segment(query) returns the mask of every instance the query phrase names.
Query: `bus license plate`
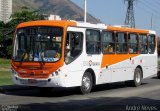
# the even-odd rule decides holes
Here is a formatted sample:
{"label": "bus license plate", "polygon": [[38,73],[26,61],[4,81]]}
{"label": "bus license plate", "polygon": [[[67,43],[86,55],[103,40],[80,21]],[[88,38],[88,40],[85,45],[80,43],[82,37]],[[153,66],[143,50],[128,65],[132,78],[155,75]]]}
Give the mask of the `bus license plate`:
{"label": "bus license plate", "polygon": [[36,84],[37,82],[37,80],[33,79],[28,79],[28,83],[31,84]]}

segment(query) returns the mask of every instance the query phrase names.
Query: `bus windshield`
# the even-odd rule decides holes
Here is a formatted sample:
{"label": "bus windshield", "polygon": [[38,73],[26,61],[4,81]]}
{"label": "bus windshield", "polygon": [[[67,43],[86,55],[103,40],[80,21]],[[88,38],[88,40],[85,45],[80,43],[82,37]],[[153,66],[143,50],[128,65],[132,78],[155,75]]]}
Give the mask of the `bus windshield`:
{"label": "bus windshield", "polygon": [[62,50],[62,44],[63,28],[57,27],[53,27],[39,26],[37,27],[31,27],[21,28],[17,30],[16,34],[16,38],[14,43],[13,60],[23,62],[23,61],[28,62],[32,61],[36,62],[55,62],[59,60],[61,56]]}

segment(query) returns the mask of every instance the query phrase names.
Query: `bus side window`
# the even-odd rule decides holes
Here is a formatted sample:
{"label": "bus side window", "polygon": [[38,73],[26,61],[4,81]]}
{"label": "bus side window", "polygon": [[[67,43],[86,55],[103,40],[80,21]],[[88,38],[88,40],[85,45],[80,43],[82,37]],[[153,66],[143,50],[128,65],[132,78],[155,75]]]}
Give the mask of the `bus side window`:
{"label": "bus side window", "polygon": [[72,62],[82,53],[83,43],[83,33],[79,32],[68,32],[67,34],[66,41],[65,56],[65,60],[66,64],[68,64]]}
{"label": "bus side window", "polygon": [[155,40],[156,42],[155,35],[149,35],[148,38],[148,48],[149,54],[154,54],[156,45],[156,44]]}
{"label": "bus side window", "polygon": [[129,34],[128,35],[128,42],[129,52],[130,54],[134,53],[138,53],[138,35],[136,34],[131,34],[133,33]]}
{"label": "bus side window", "polygon": [[100,35],[100,31],[99,30],[95,30],[87,29],[86,32],[86,53],[89,54],[100,54],[101,52],[101,44]]}
{"label": "bus side window", "polygon": [[109,31],[102,31],[101,37],[102,39],[101,38],[102,44],[102,50],[103,54],[111,54],[115,52],[115,38],[114,40],[115,37],[113,32]]}
{"label": "bus side window", "polygon": [[128,52],[127,45],[127,37],[126,33],[121,32],[117,32],[116,35],[116,53],[127,53]]}
{"label": "bus side window", "polygon": [[139,35],[139,42],[140,54],[148,54],[148,45],[147,36],[143,34]]}

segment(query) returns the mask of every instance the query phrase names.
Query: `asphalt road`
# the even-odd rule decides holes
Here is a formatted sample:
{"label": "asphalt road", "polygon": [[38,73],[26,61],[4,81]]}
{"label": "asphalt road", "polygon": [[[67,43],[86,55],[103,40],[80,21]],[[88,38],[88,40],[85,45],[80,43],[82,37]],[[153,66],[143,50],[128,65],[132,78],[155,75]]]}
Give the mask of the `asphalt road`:
{"label": "asphalt road", "polygon": [[160,111],[160,79],[157,79],[156,76],[151,78],[143,80],[143,84],[141,86],[137,87],[127,87],[123,82],[110,84],[101,85],[97,86],[93,89],[92,93],[85,95],[81,95],[77,89],[73,88],[66,89],[60,88],[56,88],[52,91],[48,93],[43,94],[39,92],[40,91],[36,88],[24,88],[20,90],[19,90],[0,92],[0,111],[54,111]]}

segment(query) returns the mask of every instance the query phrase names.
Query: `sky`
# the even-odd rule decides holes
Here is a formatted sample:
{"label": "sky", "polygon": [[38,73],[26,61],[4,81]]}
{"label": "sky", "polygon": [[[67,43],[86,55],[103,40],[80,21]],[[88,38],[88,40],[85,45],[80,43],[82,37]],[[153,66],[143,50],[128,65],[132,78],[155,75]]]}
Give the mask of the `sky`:
{"label": "sky", "polygon": [[[127,6],[127,2],[128,1],[124,2],[126,0],[87,0],[87,12],[94,16],[96,18],[101,20],[102,22],[103,23],[109,25],[124,25],[125,18],[126,16]],[[159,36],[160,34],[160,0],[135,0],[134,3],[134,10],[135,22],[136,28],[154,30],[156,31]],[[80,6],[82,9],[84,6],[84,0],[70,0]],[[151,26],[151,22],[152,24],[152,29]]]}

